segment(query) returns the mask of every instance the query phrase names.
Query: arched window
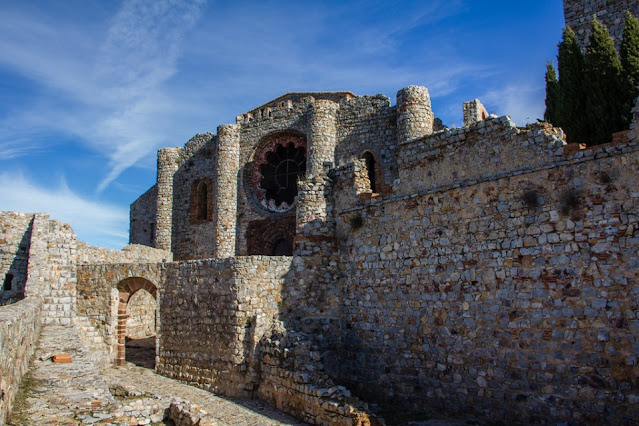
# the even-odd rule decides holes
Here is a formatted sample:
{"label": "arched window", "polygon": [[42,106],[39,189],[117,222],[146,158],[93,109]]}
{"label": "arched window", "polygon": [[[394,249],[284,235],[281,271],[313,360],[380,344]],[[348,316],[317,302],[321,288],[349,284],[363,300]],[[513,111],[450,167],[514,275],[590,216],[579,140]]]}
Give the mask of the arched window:
{"label": "arched window", "polygon": [[375,175],[375,160],[374,156],[371,152],[367,151],[363,154],[362,159],[365,160],[367,171],[368,179],[369,177],[371,191],[374,193],[378,192],[377,189]]}
{"label": "arched window", "polygon": [[208,188],[206,182],[200,182],[197,187],[197,219],[202,221],[207,220],[208,216]]}

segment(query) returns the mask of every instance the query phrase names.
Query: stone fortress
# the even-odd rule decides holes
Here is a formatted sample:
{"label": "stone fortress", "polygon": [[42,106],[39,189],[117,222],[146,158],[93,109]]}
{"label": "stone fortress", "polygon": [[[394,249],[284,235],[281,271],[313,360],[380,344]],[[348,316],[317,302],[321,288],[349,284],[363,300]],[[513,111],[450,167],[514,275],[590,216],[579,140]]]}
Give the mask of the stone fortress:
{"label": "stone fortress", "polygon": [[[156,335],[156,372],[223,395],[260,398],[306,422],[317,424],[370,424],[378,421],[365,401],[409,412],[441,413],[523,423],[550,422],[636,424],[639,420],[639,100],[630,129],[610,143],[586,149],[578,144],[566,144],[562,130],[541,122],[518,128],[509,118],[489,115],[477,99],[464,104],[462,128],[447,129],[434,117],[427,88],[411,86],[398,91],[395,106],[384,96],[356,96],[349,92],[289,93],[237,117],[236,123],[218,126],[216,134],[197,134],[181,148],[168,148],[158,151],[157,183],[131,205],[130,245],[120,252],[92,247],[78,241],[70,227],[40,214],[3,213],[0,260],[4,279],[2,298],[11,303],[0,309],[0,418],[6,417],[43,325],[56,324],[97,331],[101,342],[92,348],[97,363],[105,367],[125,363],[125,337]],[[577,24],[596,11],[606,25],[616,24],[627,8],[638,14],[636,1],[568,1],[564,1],[567,24]]]}

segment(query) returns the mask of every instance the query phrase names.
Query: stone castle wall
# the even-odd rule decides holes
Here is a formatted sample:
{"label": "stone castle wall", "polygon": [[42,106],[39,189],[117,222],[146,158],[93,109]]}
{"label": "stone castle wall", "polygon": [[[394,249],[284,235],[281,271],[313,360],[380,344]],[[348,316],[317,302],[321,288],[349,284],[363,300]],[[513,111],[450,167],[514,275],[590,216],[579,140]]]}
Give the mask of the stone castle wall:
{"label": "stone castle wall", "polygon": [[40,316],[42,302],[40,298],[34,297],[19,301],[8,306],[0,307],[0,424],[5,424],[11,411],[11,406],[19,387],[22,378],[27,371],[30,359],[34,352],[36,343],[39,335],[42,322]]}
{"label": "stone castle wall", "polygon": [[592,18],[594,14],[599,21],[607,27],[618,49],[621,41],[625,19],[625,12],[630,11],[635,17],[639,17],[639,3],[635,0],[564,0],[564,15],[566,25],[570,26],[576,34],[578,42],[582,48],[587,47]]}
{"label": "stone castle wall", "polygon": [[9,303],[10,299],[14,301],[23,297],[24,289],[27,278],[27,268],[31,235],[31,223],[33,219],[33,214],[10,212],[0,212],[0,228],[3,232],[0,236],[0,282],[1,289],[0,298],[0,302]]}
{"label": "stone castle wall", "polygon": [[338,143],[335,153],[336,166],[341,166],[352,162],[354,158],[361,158],[364,152],[368,151],[373,154],[378,165],[376,172],[378,188],[378,192],[388,192],[392,183],[397,177],[397,119],[396,108],[391,106],[388,98],[383,95],[358,97],[349,100],[340,105],[339,116]]}
{"label": "stone castle wall", "polygon": [[[4,212],[0,214],[3,241],[1,248],[3,269],[10,262],[11,271],[15,271],[20,283],[20,292],[24,294],[24,299],[10,305],[0,307],[0,423],[4,423],[8,417],[12,403],[23,375],[25,374],[43,323],[67,325],[72,324],[75,314],[76,236],[68,225],[52,220],[45,214],[28,214]],[[12,253],[15,259],[10,259]]]}
{"label": "stone castle wall", "polygon": [[[539,422],[543,419],[572,422],[636,422],[639,397],[636,337],[639,333],[635,283],[639,277],[639,187],[635,176],[639,161],[637,142],[625,145],[605,145],[566,156],[538,153],[548,163],[533,170],[523,167],[485,177],[482,181],[453,182],[416,193],[411,189],[380,200],[369,200],[338,210],[338,240],[343,242],[340,263],[343,277],[341,371],[342,381],[364,397],[412,409],[457,407],[457,411],[508,421]],[[413,181],[429,180],[427,167],[413,170]],[[508,142],[519,145],[529,139],[515,137]],[[501,138],[487,140],[504,149]],[[352,217],[360,215],[359,227],[354,227]],[[536,156],[527,156],[529,163],[536,164]]]}
{"label": "stone castle wall", "polygon": [[126,246],[121,250],[105,249],[106,248],[92,246],[86,243],[79,241],[77,244],[77,250],[78,264],[140,263],[152,263],[171,262],[173,256],[170,251],[157,249],[145,245],[137,244],[130,244]]}
{"label": "stone castle wall", "polygon": [[400,183],[393,189],[400,193],[409,193],[450,185],[454,183],[463,184],[475,183],[487,177],[509,176],[515,170],[520,172],[533,169],[537,167],[553,166],[557,163],[552,157],[563,159],[565,149],[564,133],[546,123],[537,123],[524,128],[517,128],[507,116],[496,118],[490,118],[467,127],[445,130],[401,145],[398,162],[400,168],[399,173]]}
{"label": "stone castle wall", "polygon": [[156,243],[157,205],[157,195],[158,197],[157,185],[154,185],[135,201],[130,207],[130,227],[129,244],[139,244],[154,247]]}
{"label": "stone castle wall", "polygon": [[279,310],[282,281],[290,266],[290,259],[285,258],[253,256],[183,262],[170,265],[166,272],[165,286],[160,293],[160,315],[161,319],[160,348],[157,369],[162,374],[217,392],[232,396],[250,396],[257,381],[255,346],[270,327]]}
{"label": "stone castle wall", "polygon": [[[173,202],[172,231],[173,251],[176,259],[199,258],[205,258],[214,256],[216,247],[213,220],[215,209],[213,201],[217,195],[213,184],[217,167],[216,160],[217,137],[209,133],[196,135],[188,142],[182,152],[180,164],[173,177]],[[197,185],[201,182],[206,185],[208,194],[207,217],[202,220],[198,220],[196,212]]]}

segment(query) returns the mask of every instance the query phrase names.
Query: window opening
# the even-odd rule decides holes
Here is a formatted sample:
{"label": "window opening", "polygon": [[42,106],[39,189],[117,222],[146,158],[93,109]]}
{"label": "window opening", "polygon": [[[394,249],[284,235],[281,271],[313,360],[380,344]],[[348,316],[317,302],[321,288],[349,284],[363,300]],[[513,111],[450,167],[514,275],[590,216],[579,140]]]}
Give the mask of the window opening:
{"label": "window opening", "polygon": [[12,290],[13,273],[7,273],[4,280],[2,290],[4,291],[8,291]]}
{"label": "window opening", "polygon": [[372,192],[375,193],[377,192],[376,188],[375,171],[375,159],[372,153],[368,152],[365,152],[362,158],[364,159],[367,170],[368,177],[370,182],[370,187]]}
{"label": "window opening", "polygon": [[272,251],[272,256],[293,256],[293,246],[289,240],[285,239],[279,239],[275,244]]}
{"label": "window opening", "polygon": [[198,220],[207,220],[208,214],[208,189],[206,183],[202,182],[198,185],[197,190],[198,203],[197,210],[197,216]]}
{"label": "window opening", "polygon": [[296,147],[292,142],[287,145],[279,145],[275,151],[269,153],[266,158],[267,162],[262,166],[260,171],[262,175],[260,187],[266,191],[265,198],[268,200],[273,200],[277,207],[284,202],[291,206],[297,194],[297,181],[299,176],[305,173],[306,167],[305,151],[304,147]]}

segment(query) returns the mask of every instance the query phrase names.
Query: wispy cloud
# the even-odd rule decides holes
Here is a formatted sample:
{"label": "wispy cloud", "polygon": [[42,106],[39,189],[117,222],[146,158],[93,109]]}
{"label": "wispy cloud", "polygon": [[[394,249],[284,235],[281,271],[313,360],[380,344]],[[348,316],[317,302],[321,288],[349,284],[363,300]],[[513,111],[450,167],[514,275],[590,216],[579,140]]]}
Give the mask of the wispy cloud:
{"label": "wispy cloud", "polygon": [[533,122],[537,119],[543,119],[545,107],[545,91],[543,85],[535,85],[528,83],[523,83],[519,85],[513,84],[504,87],[491,90],[483,94],[480,99],[491,113],[495,113],[499,115],[509,115],[514,122],[518,125],[522,125]]}
{"label": "wispy cloud", "polygon": [[80,239],[95,245],[99,245],[111,248],[122,248],[128,242],[128,211],[123,208],[83,198],[71,191],[63,178],[55,187],[47,188],[36,185],[19,172],[2,172],[0,176],[0,197],[3,201],[3,205],[9,205],[15,210],[26,212],[49,212],[52,218],[70,224]]}
{"label": "wispy cloud", "polygon": [[[103,190],[124,170],[169,141],[176,131],[166,134],[166,125],[158,124],[168,121],[174,111],[170,100],[164,95],[166,82],[175,74],[183,36],[197,22],[204,1],[156,1],[128,0],[123,3],[121,8],[112,20],[106,34],[92,33],[76,25],[65,25],[61,27],[59,22],[49,23],[20,14],[10,13],[0,19],[0,63],[36,81],[53,96],[30,108],[41,112],[33,124],[76,135],[108,157],[108,172],[97,187],[98,191]],[[26,129],[19,128],[10,134],[1,136],[0,144],[15,148],[18,135]],[[66,104],[63,112],[55,112],[58,101]],[[14,148],[11,155],[19,155],[24,151]],[[14,27],[29,28],[29,31],[16,31]],[[12,110],[13,114],[25,114],[24,110]]]}

